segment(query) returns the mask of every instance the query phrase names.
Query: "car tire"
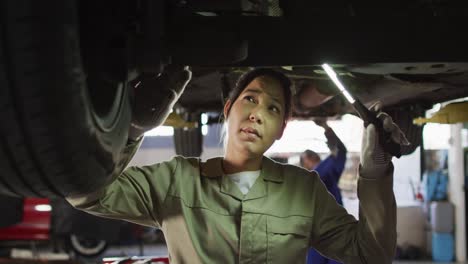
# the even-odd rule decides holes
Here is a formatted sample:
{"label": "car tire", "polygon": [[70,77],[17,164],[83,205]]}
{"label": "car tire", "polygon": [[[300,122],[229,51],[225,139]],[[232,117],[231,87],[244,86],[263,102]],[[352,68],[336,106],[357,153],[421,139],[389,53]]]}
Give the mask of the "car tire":
{"label": "car tire", "polygon": [[108,246],[108,242],[104,240],[100,240],[95,238],[88,238],[74,234],[71,234],[69,238],[70,247],[74,252],[80,256],[88,258],[98,256],[105,252]]}
{"label": "car tire", "polygon": [[185,120],[191,122],[198,121],[198,126],[194,128],[174,128],[174,140],[175,150],[177,155],[181,155],[187,157],[200,157],[202,153],[203,149],[203,137],[201,129],[201,115],[198,113],[185,113]]}
{"label": "car tire", "polygon": [[126,142],[131,113],[126,83],[117,84],[113,87],[98,89],[89,89],[89,78],[83,66],[80,50],[79,27],[76,2],[56,0],[50,1],[18,0],[8,0],[0,2],[0,121],[0,188],[0,193],[10,195],[36,197],[63,197],[68,195],[92,192],[107,183],[112,173],[119,169],[120,154]]}
{"label": "car tire", "polygon": [[424,109],[419,106],[411,106],[398,109],[389,110],[388,113],[394,121],[400,128],[405,134],[410,144],[409,146],[401,146],[401,155],[408,155],[414,152],[422,143],[422,138],[423,126],[413,124],[413,119],[417,117],[424,116]]}

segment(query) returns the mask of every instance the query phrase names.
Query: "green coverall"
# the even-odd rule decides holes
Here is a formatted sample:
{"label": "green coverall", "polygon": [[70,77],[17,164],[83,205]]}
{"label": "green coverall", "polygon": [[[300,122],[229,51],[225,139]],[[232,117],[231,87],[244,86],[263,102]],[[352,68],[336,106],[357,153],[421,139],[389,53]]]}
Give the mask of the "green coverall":
{"label": "green coverall", "polygon": [[[327,191],[317,174],[292,165],[279,164],[264,156],[260,175],[248,193],[244,196],[232,180],[223,175],[222,158],[214,158],[203,162],[196,158],[186,158],[178,156],[171,160],[149,166],[128,168],[109,185],[96,193],[66,198],[70,203],[78,208],[99,216],[121,219],[144,225],[161,227],[166,237],[171,263],[304,263],[308,249],[313,247],[323,254],[344,263],[391,263],[396,245],[396,205],[393,192],[393,166],[373,180],[360,173],[358,183],[358,195],[360,202],[359,221],[345,211]],[[139,146],[134,143],[126,148],[127,162]]]}

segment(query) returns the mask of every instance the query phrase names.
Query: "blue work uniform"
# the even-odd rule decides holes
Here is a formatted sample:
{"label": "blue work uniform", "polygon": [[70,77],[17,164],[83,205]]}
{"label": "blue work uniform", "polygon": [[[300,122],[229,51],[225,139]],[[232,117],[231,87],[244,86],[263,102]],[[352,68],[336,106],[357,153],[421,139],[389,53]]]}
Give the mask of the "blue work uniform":
{"label": "blue work uniform", "polygon": [[[340,178],[344,169],[345,163],[346,161],[347,149],[331,128],[325,129],[325,135],[327,139],[327,143],[332,153],[324,160],[320,162],[314,170],[318,173],[320,177],[327,189],[335,198],[340,205],[343,205],[342,198],[338,184]],[[312,248],[308,253],[307,260],[307,264],[335,264],[340,263],[324,257]]]}

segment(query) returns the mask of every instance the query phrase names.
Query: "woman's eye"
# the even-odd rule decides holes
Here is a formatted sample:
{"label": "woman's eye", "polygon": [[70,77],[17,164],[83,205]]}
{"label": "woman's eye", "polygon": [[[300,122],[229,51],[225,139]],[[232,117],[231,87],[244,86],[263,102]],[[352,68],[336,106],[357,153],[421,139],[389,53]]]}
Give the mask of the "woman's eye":
{"label": "woman's eye", "polygon": [[275,112],[278,113],[280,112],[279,108],[275,106],[272,106],[270,109]]}
{"label": "woman's eye", "polygon": [[255,99],[251,96],[245,96],[244,99],[249,100],[247,101],[254,102],[255,104]]}

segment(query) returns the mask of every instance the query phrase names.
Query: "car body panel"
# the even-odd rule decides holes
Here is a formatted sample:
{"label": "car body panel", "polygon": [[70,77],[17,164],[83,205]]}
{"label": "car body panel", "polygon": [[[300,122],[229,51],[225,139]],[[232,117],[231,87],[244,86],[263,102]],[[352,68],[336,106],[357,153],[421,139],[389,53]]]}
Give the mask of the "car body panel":
{"label": "car body panel", "polygon": [[51,214],[49,202],[49,199],[41,198],[24,198],[23,215],[22,221],[11,226],[0,229],[0,240],[47,240],[50,238],[51,218]]}

